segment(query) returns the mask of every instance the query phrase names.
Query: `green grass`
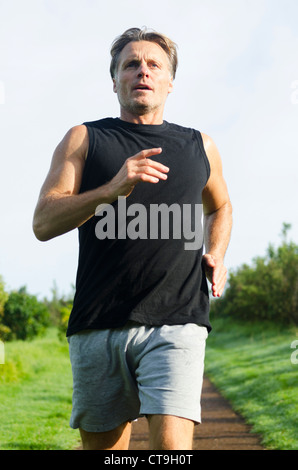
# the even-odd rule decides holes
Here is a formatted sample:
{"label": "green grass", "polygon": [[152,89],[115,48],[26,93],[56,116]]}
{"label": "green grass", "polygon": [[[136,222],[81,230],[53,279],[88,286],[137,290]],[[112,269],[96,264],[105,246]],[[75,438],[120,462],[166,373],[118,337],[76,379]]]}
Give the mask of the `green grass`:
{"label": "green grass", "polygon": [[[233,406],[253,427],[253,431],[259,433],[263,438],[263,443],[267,449],[297,450],[298,446],[297,423],[298,409],[298,364],[291,364],[292,342],[298,339],[298,329],[275,327],[269,324],[247,325],[226,320],[212,320],[213,330],[207,341],[206,362],[205,370],[208,376]],[[5,364],[0,364],[0,450],[61,450],[74,449],[79,443],[79,433],[69,428],[72,397],[72,380],[67,341],[59,341],[56,329],[50,329],[45,337],[28,342],[18,341],[5,343]]]}
{"label": "green grass", "polygon": [[259,433],[263,438],[263,444],[267,449],[290,450],[298,450],[298,365],[291,362],[291,356],[293,352],[291,345],[293,341],[297,340],[298,332],[297,328],[285,328],[261,322],[257,324],[245,324],[224,319],[212,321],[213,329],[207,341],[205,372],[222,393],[230,402],[235,410],[244,416],[247,422],[253,426],[253,431]]}
{"label": "green grass", "polygon": [[68,425],[71,411],[72,393],[72,380],[67,341],[59,341],[56,329],[49,329],[45,337],[28,342],[18,341],[5,343],[5,364],[0,364],[0,413],[1,417],[0,438],[0,450],[62,450],[73,449],[78,445],[79,439],[78,432],[70,429]]}

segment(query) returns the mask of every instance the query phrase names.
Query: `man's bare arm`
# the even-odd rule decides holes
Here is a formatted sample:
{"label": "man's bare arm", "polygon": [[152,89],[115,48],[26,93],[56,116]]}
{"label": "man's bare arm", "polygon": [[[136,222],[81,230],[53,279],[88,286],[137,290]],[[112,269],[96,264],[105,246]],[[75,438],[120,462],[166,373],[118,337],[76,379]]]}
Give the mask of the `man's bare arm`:
{"label": "man's bare arm", "polygon": [[119,195],[128,196],[139,181],[154,183],[167,178],[166,174],[169,169],[160,163],[150,160],[150,156],[160,154],[162,149],[154,149],[144,150],[126,160],[123,166],[110,182],[93,190],[79,193],[86,158],[88,150],[88,132],[86,126],[76,126],[69,131],[55,150],[49,172],[41,190],[33,219],[33,229],[36,236],[40,241],[45,241],[70,231],[78,227],[94,216],[97,205],[108,204],[116,200]]}
{"label": "man's bare arm", "polygon": [[[59,144],[56,149],[53,156],[50,169],[46,179],[41,189],[37,205],[34,213],[33,222],[33,229],[36,236],[40,241],[45,241],[69,231],[78,226],[88,219],[92,215],[92,205],[91,198],[85,195],[78,195],[80,186],[88,148],[88,134],[85,126],[76,126],[70,130]],[[91,207],[88,209],[88,202]]]}
{"label": "man's bare arm", "polygon": [[227,278],[227,270],[224,264],[224,258],[230,239],[232,224],[232,208],[226,184],[223,176],[221,159],[218,151],[214,143],[211,138],[203,134],[204,147],[210,163],[211,171],[210,177],[203,191],[204,221],[205,245],[206,253],[203,258],[207,277],[212,285],[212,293],[214,297],[219,297],[222,295]]}

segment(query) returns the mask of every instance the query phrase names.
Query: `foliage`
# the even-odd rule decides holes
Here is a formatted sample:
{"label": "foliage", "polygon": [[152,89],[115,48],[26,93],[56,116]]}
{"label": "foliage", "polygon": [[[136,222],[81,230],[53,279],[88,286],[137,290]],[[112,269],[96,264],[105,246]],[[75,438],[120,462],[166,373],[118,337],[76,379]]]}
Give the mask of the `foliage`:
{"label": "foliage", "polygon": [[61,340],[65,337],[68,324],[69,317],[72,309],[72,303],[68,301],[65,305],[61,306],[60,311],[60,319],[58,327],[58,335]]}
{"label": "foliage", "polygon": [[20,339],[22,340],[31,339],[35,336],[41,334],[49,326],[54,326],[58,327],[58,334],[60,339],[65,338],[69,317],[72,307],[74,292],[74,286],[72,286],[72,291],[66,296],[59,294],[56,283],[54,283],[52,290],[52,297],[49,301],[46,297],[40,302],[36,296],[28,294],[26,287],[21,287],[18,291],[6,292],[4,283],[0,275],[0,341],[11,341],[15,339]]}
{"label": "foliage", "polygon": [[291,344],[297,339],[298,331],[297,326],[286,326],[280,327],[280,324],[260,321],[256,323],[246,322],[226,317],[211,320],[213,329],[207,340],[205,371],[207,375],[220,391],[231,403],[235,411],[240,413],[253,427],[253,431],[260,434],[267,449],[288,450],[296,450],[298,445],[297,424],[298,403],[297,386],[297,364],[293,363],[292,357],[293,351]]}
{"label": "foliage", "polygon": [[65,338],[69,317],[72,309],[74,293],[74,285],[71,291],[67,296],[59,294],[57,284],[54,282],[52,290],[52,299],[50,300],[44,299],[50,313],[51,325],[58,327],[58,335],[61,340]]}
{"label": "foliage", "polygon": [[5,290],[5,286],[2,278],[0,275],[0,321],[3,317],[4,311],[4,306],[8,298],[8,295],[6,291]]}
{"label": "foliage", "polygon": [[71,414],[72,398],[72,375],[67,342],[61,343],[57,337],[57,329],[49,327],[44,336],[35,338],[31,341],[11,341],[6,344],[6,360],[5,365],[0,365],[0,410],[1,416],[0,439],[0,450],[71,450],[77,448],[79,444],[79,433],[69,427],[69,419]]}
{"label": "foliage", "polygon": [[41,302],[33,295],[28,294],[25,287],[21,287],[18,291],[14,291],[10,293],[4,306],[3,323],[10,330],[6,335],[6,340],[19,339],[23,340],[30,339],[44,332],[45,328],[49,326],[49,315],[48,310],[44,303]]}
{"label": "foliage", "polygon": [[8,326],[3,324],[4,311],[4,307],[6,302],[8,298],[8,294],[5,290],[5,286],[2,278],[0,275],[0,340],[5,340],[8,335],[9,335],[10,331],[9,327]]}
{"label": "foliage", "polygon": [[290,225],[284,223],[282,234],[282,244],[276,249],[270,244],[266,256],[255,258],[251,266],[245,264],[233,272],[229,275],[228,284],[223,298],[211,303],[211,314],[216,317],[227,316],[251,321],[258,320],[267,320],[287,324],[298,324],[298,246],[292,242],[288,242],[286,238]]}

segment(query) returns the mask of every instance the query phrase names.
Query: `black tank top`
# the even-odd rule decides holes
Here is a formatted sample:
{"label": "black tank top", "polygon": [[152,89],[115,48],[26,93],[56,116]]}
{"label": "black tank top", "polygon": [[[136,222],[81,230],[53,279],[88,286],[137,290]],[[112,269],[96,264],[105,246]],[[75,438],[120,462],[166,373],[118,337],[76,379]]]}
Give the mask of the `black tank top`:
{"label": "black tank top", "polygon": [[[99,214],[95,215],[79,228],[79,255],[75,296],[67,332],[68,336],[84,329],[116,328],[131,320],[148,325],[197,323],[206,326],[210,332],[208,287],[202,264],[202,243],[198,243],[203,228],[198,226],[199,210],[202,206],[202,191],[209,177],[210,169],[200,132],[164,121],[162,125],[140,125],[125,122],[119,119],[108,118],[86,124],[89,136],[89,149],[83,174],[80,192],[94,189],[110,181],[120,169],[127,158],[145,149],[162,147],[162,154],[150,158],[162,163],[170,168],[167,180],[155,184],[139,182],[128,197],[116,201]],[[197,232],[197,240],[191,238],[195,228]]]}

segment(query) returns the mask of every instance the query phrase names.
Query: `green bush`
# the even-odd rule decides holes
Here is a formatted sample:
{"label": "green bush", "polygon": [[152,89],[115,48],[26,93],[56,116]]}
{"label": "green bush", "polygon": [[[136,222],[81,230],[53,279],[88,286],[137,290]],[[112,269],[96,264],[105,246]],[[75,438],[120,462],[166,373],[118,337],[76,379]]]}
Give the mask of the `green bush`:
{"label": "green bush", "polygon": [[49,325],[49,315],[48,310],[44,303],[38,301],[36,297],[27,293],[25,286],[17,291],[14,291],[10,293],[4,306],[3,319],[3,325],[10,330],[6,334],[6,340],[20,339],[22,340],[31,339],[37,335],[42,334]]}
{"label": "green bush", "polygon": [[215,316],[228,316],[252,321],[259,320],[268,320],[288,324],[298,324],[298,246],[292,242],[287,242],[286,235],[289,225],[284,224],[283,233],[283,240],[281,246],[276,249],[270,244],[265,257],[258,257],[254,259],[251,266],[245,264],[233,272],[229,275],[227,287],[224,295],[221,299],[211,302],[211,313]]}
{"label": "green bush", "polygon": [[5,286],[2,278],[0,275],[0,340],[4,341],[10,333],[10,331],[9,327],[3,324],[4,311],[4,307],[6,302],[8,298],[8,294],[5,290]]}
{"label": "green bush", "polygon": [[69,302],[60,308],[60,319],[58,327],[58,335],[61,340],[65,339],[68,324],[69,318],[72,308],[72,303]]}

